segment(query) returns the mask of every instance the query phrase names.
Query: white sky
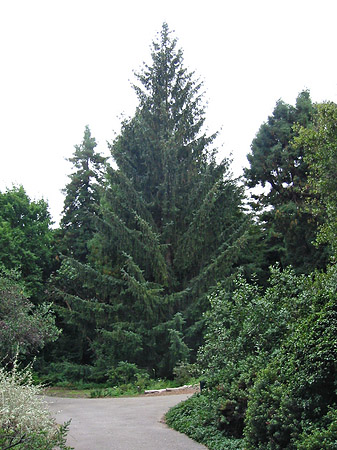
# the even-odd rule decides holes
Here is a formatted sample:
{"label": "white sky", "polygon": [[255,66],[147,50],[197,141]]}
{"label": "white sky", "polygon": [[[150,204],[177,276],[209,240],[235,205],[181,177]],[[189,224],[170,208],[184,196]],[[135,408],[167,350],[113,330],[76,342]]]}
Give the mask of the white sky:
{"label": "white sky", "polygon": [[232,168],[237,175],[241,174],[251,142],[260,126],[272,112],[276,102],[280,98],[293,105],[300,90],[308,88],[314,102],[329,100],[337,102],[337,60],[336,55],[337,33],[336,22],[337,0],[210,0],[203,2],[196,0],[120,0],[0,0],[0,114],[1,144],[0,191],[15,184],[22,184],[32,199],[44,198],[48,201],[52,215],[57,222],[63,205],[63,195],[60,191],[68,181],[67,175],[71,173],[71,165],[64,160],[72,155],[75,144],[81,144],[86,123],[99,144],[97,150],[105,154],[107,148],[106,141],[111,141],[119,128],[121,114],[132,115],[137,101],[130,84],[134,73],[150,55],[150,45],[165,20],[175,32],[179,46],[183,49],[186,67],[204,80],[209,105],[206,115],[210,132],[222,129],[219,142],[223,144],[221,151],[225,157],[232,152],[234,161]]}

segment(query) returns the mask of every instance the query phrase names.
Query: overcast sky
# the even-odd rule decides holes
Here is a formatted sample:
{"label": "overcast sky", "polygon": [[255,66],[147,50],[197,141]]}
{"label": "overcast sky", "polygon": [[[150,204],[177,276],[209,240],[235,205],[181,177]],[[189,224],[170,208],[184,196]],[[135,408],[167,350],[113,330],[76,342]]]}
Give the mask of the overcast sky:
{"label": "overcast sky", "polygon": [[85,125],[89,126],[98,143],[98,152],[107,153],[106,141],[111,141],[119,128],[121,114],[133,115],[137,100],[129,82],[144,60],[149,60],[151,43],[165,20],[174,32],[184,52],[185,66],[203,80],[209,104],[206,115],[209,132],[221,129],[219,140],[222,156],[228,156],[232,152],[234,173],[239,175],[247,164],[246,158],[251,142],[262,123],[267,120],[279,98],[293,105],[300,90],[309,89],[314,102],[329,100],[337,102],[337,62],[336,53],[337,35],[336,22],[337,0],[207,0],[172,0],[164,2],[154,0],[0,0],[0,102],[1,150],[0,191],[15,184],[22,184],[32,199],[46,198],[53,218],[57,222],[63,205],[62,189],[66,184],[72,166],[64,160],[72,155],[75,144],[81,144]]}

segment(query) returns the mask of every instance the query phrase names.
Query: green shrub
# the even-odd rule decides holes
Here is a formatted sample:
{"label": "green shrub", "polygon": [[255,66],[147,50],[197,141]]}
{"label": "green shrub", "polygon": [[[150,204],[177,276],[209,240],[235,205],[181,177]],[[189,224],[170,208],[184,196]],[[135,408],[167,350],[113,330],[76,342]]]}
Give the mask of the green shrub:
{"label": "green shrub", "polygon": [[194,382],[198,374],[198,370],[195,364],[188,363],[185,361],[180,361],[173,370],[174,379],[177,383],[178,385],[193,384],[190,382]]}
{"label": "green shrub", "polygon": [[199,394],[195,394],[187,400],[170,409],[166,416],[166,421],[169,426],[180,432],[184,433],[193,439],[205,445],[211,450],[243,450],[242,439],[228,439],[217,427],[217,415],[216,411],[218,406],[217,401],[207,396]]}
{"label": "green shrub", "polygon": [[250,393],[247,412],[245,435],[248,449],[278,450],[285,449],[315,449],[320,438],[327,440],[327,447],[318,448],[337,448],[337,428],[328,417],[336,416],[335,411],[337,403],[336,387],[337,383],[337,312],[335,274],[330,272],[325,278],[325,290],[321,291],[314,282],[312,292],[312,300],[317,306],[330,298],[320,311],[316,311],[302,321],[283,346],[278,356],[264,369],[260,371],[255,384]]}
{"label": "green shrub", "polygon": [[35,307],[25,294],[24,285],[19,279],[19,274],[15,271],[7,271],[0,267],[0,361],[10,361],[17,357],[18,352],[20,358],[26,355],[36,352],[44,347],[46,343],[55,341],[58,337],[60,332],[55,325],[55,317],[51,310],[51,305],[43,303]]}
{"label": "green shrub", "polygon": [[109,381],[113,386],[117,386],[124,385],[130,383],[136,383],[138,382],[145,386],[147,380],[149,380],[149,376],[147,372],[143,369],[139,369],[136,364],[123,361],[120,361],[116,367],[112,369],[108,372]]}
{"label": "green shrub", "polygon": [[51,416],[43,399],[38,395],[42,393],[41,387],[34,384],[30,367],[20,371],[15,360],[13,369],[8,373],[4,368],[0,368],[0,448],[4,450],[12,448],[16,450],[51,450],[56,447],[62,450],[71,449],[66,444],[66,436],[69,424],[67,423],[59,427]]}
{"label": "green shrub", "polygon": [[62,386],[66,386],[71,385],[74,383],[90,383],[93,369],[90,365],[82,365],[65,361],[60,362],[50,363],[39,375],[43,382],[54,385]]}
{"label": "green shrub", "polygon": [[337,449],[336,417],[337,395],[337,266],[333,266],[325,272],[308,276],[298,276],[290,269],[282,271],[277,268],[272,269],[269,285],[264,292],[256,285],[248,283],[241,278],[236,281],[236,290],[229,294],[220,286],[210,298],[211,310],[205,315],[207,330],[204,346],[200,349],[198,360],[206,385],[203,395],[176,407],[168,415],[168,423],[175,428],[204,443],[210,448],[230,448],[230,444],[241,446],[248,450],[300,450]]}
{"label": "green shrub", "polygon": [[302,433],[299,438],[297,444],[297,450],[323,450],[335,450],[337,447],[337,408],[329,411],[327,415],[324,418],[324,423],[321,427],[317,424],[313,425],[307,427],[306,431]]}
{"label": "green shrub", "polygon": [[277,357],[282,342],[293,330],[302,314],[308,314],[311,308],[310,303],[310,297],[303,294],[308,281],[305,276],[298,276],[290,269],[282,271],[277,267],[271,269],[271,275],[268,288],[264,291],[256,284],[248,283],[240,276],[234,281],[235,289],[232,294],[219,286],[210,297],[211,308],[205,315],[207,329],[204,346],[199,350],[198,361],[208,388],[206,395],[216,397],[218,405],[214,411],[216,429],[223,432],[227,437],[242,438],[244,428],[246,411],[250,389],[255,381],[257,373],[267,365],[273,357]]}

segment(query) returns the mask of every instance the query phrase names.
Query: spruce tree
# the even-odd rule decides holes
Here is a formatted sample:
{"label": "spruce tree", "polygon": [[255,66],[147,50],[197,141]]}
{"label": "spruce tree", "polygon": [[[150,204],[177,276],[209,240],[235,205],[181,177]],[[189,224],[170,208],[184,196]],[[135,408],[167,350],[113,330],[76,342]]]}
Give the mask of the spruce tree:
{"label": "spruce tree", "polygon": [[65,193],[64,207],[60,224],[61,234],[60,248],[63,253],[81,262],[86,262],[88,251],[88,243],[93,236],[95,229],[95,217],[97,216],[99,208],[99,186],[102,181],[103,169],[106,159],[94,150],[97,145],[95,139],[91,135],[90,129],[86,125],[82,143],[75,146],[75,151],[72,157],[67,160],[73,164],[74,172],[69,175],[70,180],[63,192]]}
{"label": "spruce tree", "polygon": [[177,49],[177,42],[165,23],[152,47],[152,62],[135,75],[137,81],[133,86],[139,101],[135,115],[123,122],[121,132],[110,146],[114,165],[107,168],[105,189],[100,201],[100,214],[97,223],[98,230],[90,244],[89,265],[64,263],[59,274],[57,294],[63,302],[64,316],[69,323],[81,324],[83,348],[91,351],[91,363],[95,365],[96,377],[103,378],[109,368],[116,366],[119,361],[127,361],[155,371],[157,375],[168,376],[177,363],[188,359],[198,346],[202,337],[203,313],[208,307],[207,293],[219,281],[229,278],[244,259],[241,250],[249,241],[248,230],[250,221],[242,206],[243,194],[237,183],[230,175],[228,159],[216,163],[215,134],[208,135],[204,130],[205,110],[203,99],[202,84],[184,67],[182,50]]}
{"label": "spruce tree", "polygon": [[107,185],[102,203],[102,220],[93,245],[96,266],[123,282],[118,295],[121,322],[125,324],[125,332],[131,332],[138,336],[140,344],[139,360],[155,366],[164,373],[170,372],[179,360],[187,358],[188,346],[195,350],[200,338],[202,313],[207,307],[206,295],[210,287],[233,272],[233,268],[240,258],[239,248],[245,241],[244,234],[247,228],[247,219],[242,209],[242,192],[230,176],[228,159],[216,164],[216,151],[212,145],[217,134],[207,135],[204,130],[205,112],[203,101],[202,84],[184,67],[182,50],[177,49],[177,41],[164,23],[158,39],[152,46],[152,65],[145,65],[137,75],[134,88],[140,103],[134,116],[124,122],[120,134],[110,147],[112,156],[117,168],[109,167],[107,175]]}

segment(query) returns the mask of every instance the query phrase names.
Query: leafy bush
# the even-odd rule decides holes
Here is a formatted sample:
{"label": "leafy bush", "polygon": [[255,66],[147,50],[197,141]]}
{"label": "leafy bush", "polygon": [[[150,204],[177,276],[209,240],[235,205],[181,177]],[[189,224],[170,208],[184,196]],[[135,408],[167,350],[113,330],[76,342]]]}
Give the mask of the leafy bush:
{"label": "leafy bush", "polygon": [[130,383],[135,383],[138,381],[144,385],[149,378],[148,373],[144,370],[138,368],[136,364],[123,361],[120,361],[116,367],[112,369],[108,372],[109,378],[110,383],[114,386],[118,386],[123,385]]}
{"label": "leafy bush", "polygon": [[292,335],[288,338],[278,355],[266,368],[261,371],[251,392],[247,411],[246,428],[245,432],[248,449],[280,450],[287,448],[316,448],[320,437],[326,440],[328,446],[319,448],[337,448],[337,430],[333,421],[336,417],[337,395],[336,391],[337,379],[337,315],[336,292],[336,269],[334,268],[324,277],[325,283],[325,290],[321,291],[320,286],[322,277],[318,277],[318,283],[313,282],[311,293],[313,303],[317,305],[324,303],[321,310],[313,312],[309,317],[303,319]]}
{"label": "leafy bush", "polygon": [[323,424],[313,424],[306,429],[299,438],[297,444],[297,450],[323,450],[335,450],[337,447],[337,410],[336,408],[329,411],[327,415],[324,417]]}
{"label": "leafy bush", "polygon": [[0,368],[0,448],[4,450],[12,448],[19,450],[51,450],[56,447],[62,450],[71,449],[66,444],[66,436],[69,424],[69,422],[59,427],[51,416],[41,396],[41,387],[34,384],[30,367],[20,371],[15,360],[13,369],[8,373],[4,368]]}
{"label": "leafy bush", "polygon": [[264,292],[256,283],[249,284],[240,276],[234,281],[235,289],[233,293],[229,293],[220,286],[214,292],[210,297],[211,309],[205,316],[207,329],[204,346],[199,350],[198,361],[208,388],[208,397],[213,396],[217,398],[217,407],[215,411],[215,427],[229,437],[242,438],[246,411],[250,389],[256,378],[257,373],[267,365],[272,358],[277,356],[280,347],[283,341],[295,327],[300,317],[312,309],[310,297],[305,294],[305,288],[309,280],[304,276],[298,276],[290,269],[282,271],[277,267],[271,269],[271,275],[268,288]]}
{"label": "leafy bush", "polygon": [[12,360],[18,352],[22,355],[41,349],[46,343],[55,341],[58,337],[60,332],[55,325],[55,318],[51,311],[51,306],[46,304],[42,304],[36,307],[30,302],[25,294],[23,285],[18,280],[18,274],[14,271],[7,271],[0,268],[0,360],[6,359]]}
{"label": "leafy bush", "polygon": [[[228,448],[233,444],[246,449],[274,450],[289,449],[312,450],[337,448],[336,408],[337,404],[337,305],[336,301],[337,287],[337,266],[333,266],[324,273],[318,273],[308,276],[297,275],[290,269],[282,271],[277,268],[272,269],[269,285],[264,292],[256,285],[248,283],[239,277],[236,283],[236,290],[231,294],[219,287],[210,298],[211,308],[206,317],[207,332],[204,346],[200,349],[198,360],[206,385],[203,395],[176,407],[168,415],[168,423],[175,428],[204,443],[210,448]],[[208,441],[213,439],[217,442],[213,447]]]}
{"label": "leafy bush", "polygon": [[195,394],[186,401],[181,403],[170,409],[165,418],[168,425],[180,432],[184,433],[193,439],[205,445],[211,450],[243,450],[242,440],[238,439],[227,439],[222,432],[217,429],[216,420],[216,415],[217,404],[216,400],[204,395],[199,394]]}
{"label": "leafy bush", "polygon": [[195,381],[198,374],[198,370],[196,365],[194,364],[188,363],[184,361],[180,361],[173,370],[174,379],[177,383],[179,385],[191,384]]}

